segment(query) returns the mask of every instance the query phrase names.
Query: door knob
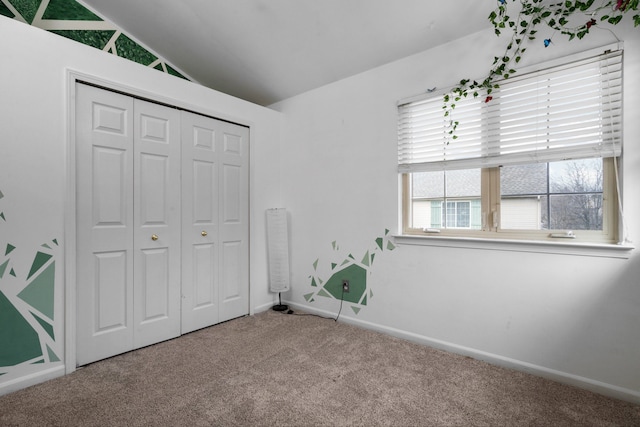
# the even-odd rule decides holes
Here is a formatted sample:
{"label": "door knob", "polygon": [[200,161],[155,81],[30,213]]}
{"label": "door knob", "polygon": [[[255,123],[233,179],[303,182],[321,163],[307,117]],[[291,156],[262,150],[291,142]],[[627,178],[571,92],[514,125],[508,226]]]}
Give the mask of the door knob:
{"label": "door knob", "polygon": [[203,230],[201,233],[202,236],[205,237],[208,235],[207,231]]}
{"label": "door knob", "polygon": [[155,234],[154,233],[151,237],[152,240],[154,241],[158,240],[159,237]]}

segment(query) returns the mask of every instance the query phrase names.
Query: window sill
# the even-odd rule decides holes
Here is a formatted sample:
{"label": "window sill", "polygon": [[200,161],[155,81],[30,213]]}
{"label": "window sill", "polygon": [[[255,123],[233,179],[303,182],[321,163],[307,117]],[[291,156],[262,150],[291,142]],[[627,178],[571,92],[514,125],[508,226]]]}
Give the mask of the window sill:
{"label": "window sill", "polygon": [[405,235],[397,235],[393,237],[398,245],[409,245],[456,248],[519,252],[584,256],[628,259],[635,246],[628,244],[605,244],[537,241],[477,238],[433,236]]}

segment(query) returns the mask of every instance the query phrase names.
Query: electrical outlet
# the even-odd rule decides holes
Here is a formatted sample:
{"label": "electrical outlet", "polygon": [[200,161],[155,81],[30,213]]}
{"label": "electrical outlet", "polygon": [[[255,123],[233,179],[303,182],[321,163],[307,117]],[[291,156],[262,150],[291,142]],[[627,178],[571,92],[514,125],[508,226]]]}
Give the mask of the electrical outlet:
{"label": "electrical outlet", "polygon": [[343,292],[345,293],[349,293],[350,292],[350,288],[349,281],[347,280],[343,280],[342,283]]}

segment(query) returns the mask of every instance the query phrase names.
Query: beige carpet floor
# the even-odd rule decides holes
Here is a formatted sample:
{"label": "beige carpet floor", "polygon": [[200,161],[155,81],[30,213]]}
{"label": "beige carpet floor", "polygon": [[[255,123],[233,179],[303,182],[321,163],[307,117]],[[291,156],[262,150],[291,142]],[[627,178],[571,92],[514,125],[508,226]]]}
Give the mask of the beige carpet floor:
{"label": "beige carpet floor", "polygon": [[245,317],[208,328],[162,343],[92,364],[66,376],[0,397],[0,426],[352,426],[640,426],[640,406],[617,400],[527,374],[493,366],[483,362],[433,349],[331,320],[310,316],[299,316],[270,311],[251,317]]}

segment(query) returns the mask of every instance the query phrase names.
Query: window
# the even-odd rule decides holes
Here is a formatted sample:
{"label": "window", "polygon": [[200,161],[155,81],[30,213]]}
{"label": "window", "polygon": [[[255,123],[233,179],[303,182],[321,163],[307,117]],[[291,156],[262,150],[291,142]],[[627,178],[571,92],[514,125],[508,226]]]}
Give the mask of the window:
{"label": "window", "polygon": [[[548,67],[502,81],[488,104],[481,97],[458,102],[450,117],[444,118],[442,96],[416,99],[399,103],[399,138],[398,155],[402,186],[403,234],[550,240],[614,243],[618,241],[617,162],[621,154],[622,50],[608,50],[600,54],[584,55],[567,63]],[[449,120],[459,121],[455,140],[447,140]]]}

